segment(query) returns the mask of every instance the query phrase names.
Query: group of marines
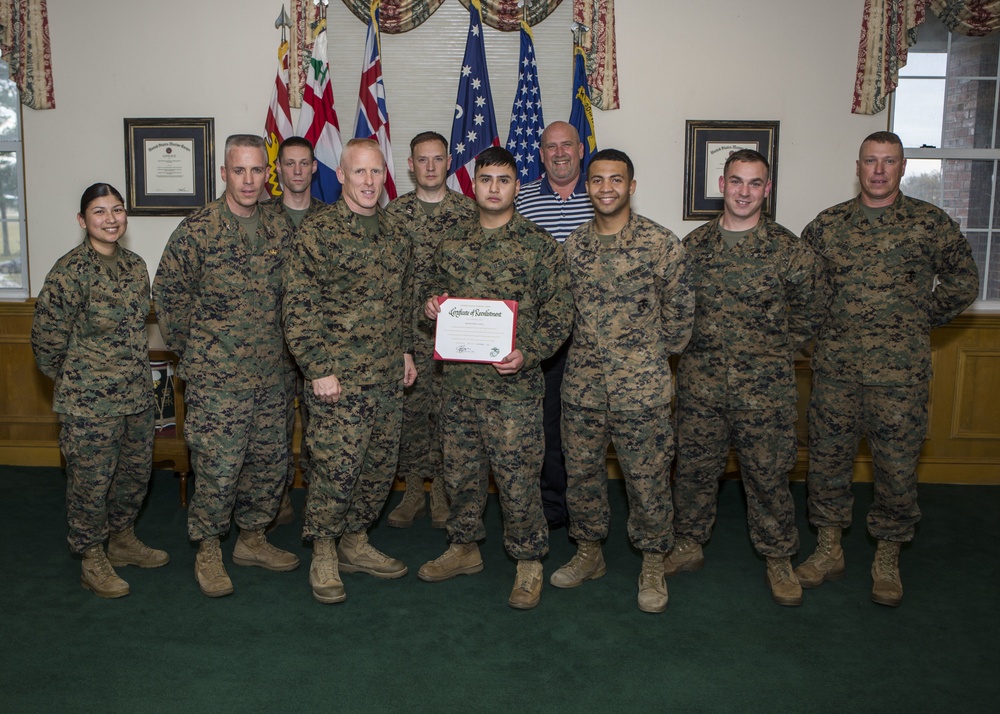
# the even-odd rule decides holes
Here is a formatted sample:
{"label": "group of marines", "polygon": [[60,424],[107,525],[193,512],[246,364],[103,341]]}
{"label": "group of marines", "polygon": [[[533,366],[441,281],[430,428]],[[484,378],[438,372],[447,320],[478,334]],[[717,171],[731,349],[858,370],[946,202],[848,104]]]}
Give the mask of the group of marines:
{"label": "group of marines", "polygon": [[[196,477],[188,518],[189,538],[199,543],[194,574],[202,592],[211,598],[233,593],[219,544],[234,520],[239,530],[232,562],[280,571],[296,569],[299,558],[268,543],[264,531],[277,519],[288,522],[293,396],[305,406],[303,453],[309,464],[303,536],[312,543],[310,590],[324,604],[344,601],[343,572],[393,579],[407,575],[407,565],[375,548],[367,539],[398,474],[407,483],[403,500],[387,519],[390,526],[407,527],[427,511],[424,480],[430,480],[432,525],[447,528],[448,549],[417,572],[431,583],[483,570],[479,548],[490,473],[499,493],[505,548],[517,565],[509,606],[533,609],[540,600],[550,530],[565,524],[578,549],[548,580],[556,588],[572,588],[606,574],[601,544],[609,534],[606,449],[613,442],[628,494],[628,539],[642,555],[637,602],[643,612],[662,612],[668,603],[666,577],[702,568],[715,519],[719,479],[733,447],[745,489],[750,540],[764,561],[769,592],[779,605],[801,605],[802,590],[845,575],[841,533],[851,525],[853,460],[862,435],[872,450],[875,496],[866,524],[877,545],[872,568],[872,600],[895,607],[902,600],[899,547],[912,539],[918,518],[916,465],[927,422],[931,329],[952,319],[978,295],[978,272],[960,227],[938,208],[900,193],[905,162],[899,137],[883,131],[864,139],[857,164],[860,195],[820,213],[798,237],[763,214],[772,181],[766,157],[749,149],[732,153],[719,180],[723,213],[682,239],[630,208],[636,184],[631,158],[616,149],[601,150],[581,171],[584,148],[572,125],[557,121],[545,128],[540,149],[545,175],[522,189],[514,159],[504,148],[488,148],[475,161],[474,202],[446,187],[450,158],[445,137],[429,131],[414,137],[408,162],[417,189],[382,207],[386,161],[375,141],[348,141],[337,169],[342,199],[326,205],[309,194],[316,163],[310,143],[296,137],[281,144],[277,165],[283,196],[260,203],[268,159],[260,137],[236,134],[225,143],[224,195],[181,222],[165,248],[151,291],[161,331],[187,386],[185,432]],[[517,300],[516,349],[493,364],[433,360],[435,319],[446,296]],[[797,459],[795,358],[809,353],[813,375],[809,412],[808,516],[818,533],[816,552],[793,568],[799,542],[788,476]]]}

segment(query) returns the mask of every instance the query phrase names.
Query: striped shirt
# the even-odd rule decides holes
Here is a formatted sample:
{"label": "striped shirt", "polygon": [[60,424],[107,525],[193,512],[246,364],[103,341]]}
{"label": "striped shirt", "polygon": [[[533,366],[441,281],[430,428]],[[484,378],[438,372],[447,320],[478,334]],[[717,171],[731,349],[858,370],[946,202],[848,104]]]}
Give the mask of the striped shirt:
{"label": "striped shirt", "polygon": [[516,209],[521,215],[539,225],[561,243],[575,229],[593,218],[594,210],[586,191],[584,177],[582,173],[571,195],[565,200],[553,190],[546,176],[521,186],[516,202]]}

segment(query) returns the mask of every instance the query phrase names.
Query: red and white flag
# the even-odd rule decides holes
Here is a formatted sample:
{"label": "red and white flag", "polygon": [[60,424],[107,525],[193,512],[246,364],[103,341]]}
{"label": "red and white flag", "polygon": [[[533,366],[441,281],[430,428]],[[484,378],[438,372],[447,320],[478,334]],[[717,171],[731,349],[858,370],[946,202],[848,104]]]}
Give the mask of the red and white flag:
{"label": "red and white flag", "polygon": [[315,40],[296,131],[296,135],[306,138],[313,146],[318,168],[313,177],[311,196],[328,203],[333,203],[340,197],[341,185],[336,175],[336,169],[339,164],[342,151],[342,143],[338,119],[335,109],[333,92],[329,77],[329,67],[327,57],[327,36],[325,20]]}
{"label": "red and white flag", "polygon": [[282,40],[278,52],[278,68],[265,122],[264,135],[267,149],[268,165],[268,174],[264,190],[272,197],[278,197],[282,193],[275,168],[280,143],[293,135],[289,101],[289,44],[287,40]]}

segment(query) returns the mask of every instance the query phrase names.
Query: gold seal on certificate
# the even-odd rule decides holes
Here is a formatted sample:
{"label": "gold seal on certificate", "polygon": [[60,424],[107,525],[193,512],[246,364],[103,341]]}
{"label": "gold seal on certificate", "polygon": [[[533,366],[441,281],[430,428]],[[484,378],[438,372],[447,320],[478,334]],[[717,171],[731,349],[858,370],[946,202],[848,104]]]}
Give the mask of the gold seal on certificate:
{"label": "gold seal on certificate", "polygon": [[436,326],[434,360],[493,363],[500,361],[514,350],[518,301],[447,297],[439,300],[441,312],[437,315]]}

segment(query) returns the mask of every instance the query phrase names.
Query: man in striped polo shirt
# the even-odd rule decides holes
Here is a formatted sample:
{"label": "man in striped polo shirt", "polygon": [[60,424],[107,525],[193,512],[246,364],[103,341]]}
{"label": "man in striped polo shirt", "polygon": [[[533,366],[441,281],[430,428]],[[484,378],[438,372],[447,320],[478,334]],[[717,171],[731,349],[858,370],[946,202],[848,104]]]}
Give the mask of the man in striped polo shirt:
{"label": "man in striped polo shirt", "polygon": [[[569,123],[557,121],[546,126],[541,138],[540,157],[545,170],[540,179],[522,186],[516,200],[516,212],[542,227],[561,243],[574,229],[594,218],[594,212],[581,170],[584,148],[576,129]],[[567,482],[560,431],[561,406],[560,393],[569,345],[568,341],[551,357],[541,362],[545,383],[544,408],[545,457],[541,477],[541,485],[544,513],[550,529],[564,526],[567,522],[566,487]]]}

